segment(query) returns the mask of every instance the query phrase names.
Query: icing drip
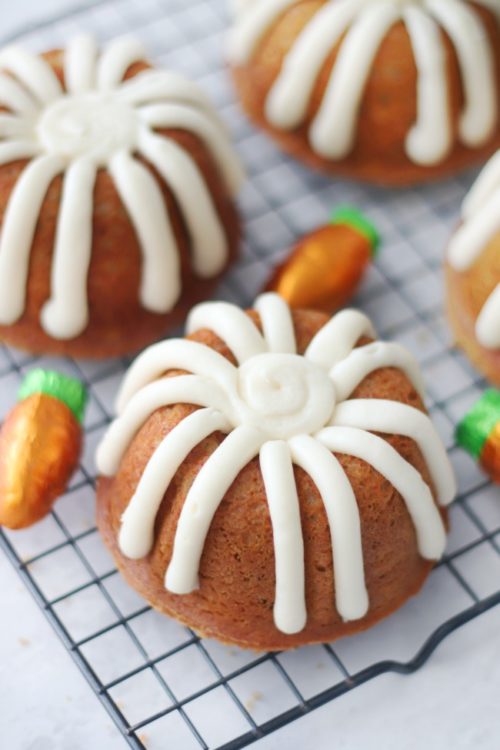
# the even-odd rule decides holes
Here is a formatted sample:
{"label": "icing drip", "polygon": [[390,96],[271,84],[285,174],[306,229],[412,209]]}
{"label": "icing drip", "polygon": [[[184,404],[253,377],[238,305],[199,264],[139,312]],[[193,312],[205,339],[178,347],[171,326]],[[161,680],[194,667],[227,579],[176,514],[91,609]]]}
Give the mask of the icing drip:
{"label": "icing drip", "polygon": [[[448,260],[452,268],[460,272],[468,270],[480,257],[485,247],[500,230],[500,151],[498,151],[481,173],[464,202],[462,212],[463,222],[452,238],[448,250]],[[500,282],[487,299],[476,321],[475,332],[479,343],[487,349],[500,349]]]}
{"label": "icing drip", "polygon": [[290,442],[293,460],[311,476],[322,498],[330,528],[332,544],[337,610],[344,620],[354,620],[362,618],[368,610],[369,605],[365,582],[359,512],[353,490],[338,460],[325,446],[312,437],[303,435],[293,438]]}
{"label": "icing drip", "polygon": [[[395,23],[402,21],[407,29],[417,69],[417,119],[406,140],[407,157],[416,164],[431,165],[441,162],[451,149],[454,137],[448,103],[446,60],[443,32],[447,34],[454,47],[460,68],[464,92],[464,106],[460,117],[458,137],[468,147],[479,147],[491,137],[498,123],[498,101],[493,51],[481,18],[467,0],[343,0],[330,0],[319,8],[300,33],[285,56],[281,70],[269,92],[265,104],[267,120],[278,129],[293,130],[305,122],[312,93],[323,67],[334,48],[340,46],[321,105],[310,126],[309,139],[314,151],[327,159],[341,159],[349,155],[354,145],[361,101],[376,56],[385,37]],[[229,45],[229,57],[234,66],[250,63],[261,41],[278,20],[293,6],[298,0],[256,0],[250,5],[244,4],[235,15],[235,23]],[[497,0],[482,0],[481,4],[499,16]]]}
{"label": "icing drip", "polygon": [[27,275],[35,228],[45,195],[54,176],[64,175],[51,274],[51,296],[41,312],[41,326],[53,338],[70,339],[82,334],[89,322],[87,290],[92,247],[93,191],[98,168],[108,169],[134,230],[144,259],[140,287],[140,302],[145,309],[163,315],[175,306],[182,292],[179,248],[158,179],[133,156],[139,151],[155,168],[174,195],[190,236],[193,271],[207,279],[221,272],[227,262],[228,252],[225,230],[206,183],[190,154],[167,137],[153,132],[155,128],[183,129],[198,137],[212,155],[232,196],[242,181],[242,170],[232,151],[227,135],[205,95],[192,83],[175,74],[161,71],[146,71],[126,81],[122,81],[130,66],[145,59],[142,45],[131,37],[114,40],[98,58],[95,41],[85,34],[71,41],[64,53],[64,90],[48,62],[19,48],[9,47],[0,52],[0,106],[10,111],[0,116],[0,165],[23,159],[31,160],[15,186],[7,204],[0,242],[0,290],[5,290],[0,303],[0,325],[14,324],[25,311]]}
{"label": "icing drip", "polygon": [[269,441],[263,445],[260,451],[260,466],[271,519],[276,559],[276,596],[274,606],[274,621],[278,629],[289,634],[299,632],[305,627],[307,619],[305,596],[304,551],[300,515],[300,509],[289,446],[284,441]]}
{"label": "icing drip", "polygon": [[[278,295],[264,294],[256,301],[263,332],[238,308],[224,302],[198,305],[189,316],[188,332],[208,328],[226,343],[238,362],[237,367],[205,345],[181,339],[154,345],[139,357],[126,376],[118,400],[119,414],[98,449],[97,462],[101,473],[114,476],[127,449],[140,428],[157,409],[180,402],[202,407],[174,427],[152,454],[122,520],[119,543],[122,553],[137,560],[152,550],[155,515],[178,468],[198,442],[217,430],[227,435],[199,471],[187,495],[178,523],[171,560],[166,573],[165,586],[172,593],[185,594],[198,588],[198,568],[211,522],[228,489],[248,462],[259,456],[274,538],[276,585],[274,616],[276,627],[287,634],[301,631],[306,623],[303,538],[293,463],[308,473],[319,491],[328,520],[332,541],[336,609],[344,620],[363,618],[368,608],[359,513],[354,492],[334,452],[360,457],[386,478],[400,494],[413,521],[422,557],[438,560],[443,551],[446,532],[430,489],[417,471],[384,440],[371,432],[406,435],[416,442],[428,466],[439,504],[449,504],[455,493],[455,481],[446,453],[427,415],[404,404],[381,399],[347,400],[360,381],[380,367],[400,367],[418,390],[422,394],[421,378],[414,360],[398,345],[379,342],[354,348],[362,336],[376,336],[369,319],[352,309],[335,315],[314,337],[303,357],[297,354],[291,311]],[[156,379],[174,368],[193,373]]]}

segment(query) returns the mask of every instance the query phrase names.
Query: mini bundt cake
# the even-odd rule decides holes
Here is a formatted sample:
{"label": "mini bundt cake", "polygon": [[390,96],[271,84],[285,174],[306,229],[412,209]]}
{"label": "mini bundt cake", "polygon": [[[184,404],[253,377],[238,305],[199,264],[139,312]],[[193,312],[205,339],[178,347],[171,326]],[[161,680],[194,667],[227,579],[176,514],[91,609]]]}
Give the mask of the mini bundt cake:
{"label": "mini bundt cake", "polygon": [[496,0],[297,0],[235,0],[234,25],[229,41],[229,59],[238,93],[248,115],[293,156],[331,174],[387,185],[404,185],[443,177],[488,158],[500,144],[500,3]]}
{"label": "mini bundt cake", "polygon": [[242,174],[224,128],[202,91],[193,83],[172,72],[150,69],[141,44],[131,38],[116,39],[98,56],[96,44],[89,36],[78,36],[65,49],[38,56],[13,45],[0,51],[0,340],[31,351],[94,357],[112,356],[141,348],[181,321],[194,302],[210,295],[217,281],[237,251],[240,222],[233,202]]}
{"label": "mini bundt cake", "polygon": [[98,448],[98,526],[126,580],[156,608],[203,634],[246,647],[275,650],[331,640],[366,628],[390,613],[419,590],[446,545],[446,505],[454,498],[455,482],[445,450],[423,406],[423,385],[417,364],[405,349],[394,343],[375,342],[372,323],[360,312],[348,309],[330,318],[322,312],[291,310],[279,296],[271,293],[258,297],[254,310],[247,313],[228,303],[206,303],[195,307],[188,320],[188,338],[164,341],[149,348],[134,363],[125,378],[117,403],[118,415]]}
{"label": "mini bundt cake", "polygon": [[448,315],[458,344],[464,349],[474,364],[496,385],[500,385],[500,151],[498,151],[483,170],[464,202],[462,210],[462,222],[449,243],[446,266]]}

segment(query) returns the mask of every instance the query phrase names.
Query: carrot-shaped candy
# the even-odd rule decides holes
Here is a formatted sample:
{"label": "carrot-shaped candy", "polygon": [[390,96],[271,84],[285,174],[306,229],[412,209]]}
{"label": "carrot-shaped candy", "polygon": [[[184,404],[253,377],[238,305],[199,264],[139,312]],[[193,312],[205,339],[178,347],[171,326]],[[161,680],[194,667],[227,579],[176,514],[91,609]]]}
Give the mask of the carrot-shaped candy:
{"label": "carrot-shaped candy", "polygon": [[332,215],[330,224],[321,227],[304,236],[296,245],[286,260],[276,268],[266,286],[266,290],[278,292],[292,307],[317,309],[332,313],[347,303],[355,293],[365,271],[377,250],[380,241],[376,228],[357,210],[350,207],[338,208]]}
{"label": "carrot-shaped candy", "polygon": [[81,423],[86,403],[86,392],[84,386],[77,380],[55,372],[38,369],[27,375],[20,389],[18,403],[9,413],[0,432],[0,524],[12,529],[22,528],[31,525],[48,514],[55,500],[63,493],[78,462],[82,441]]}
{"label": "carrot-shaped candy", "polygon": [[479,462],[482,467],[494,482],[500,483],[500,391],[495,389],[488,389],[474,405],[458,425],[456,432],[457,443]]}

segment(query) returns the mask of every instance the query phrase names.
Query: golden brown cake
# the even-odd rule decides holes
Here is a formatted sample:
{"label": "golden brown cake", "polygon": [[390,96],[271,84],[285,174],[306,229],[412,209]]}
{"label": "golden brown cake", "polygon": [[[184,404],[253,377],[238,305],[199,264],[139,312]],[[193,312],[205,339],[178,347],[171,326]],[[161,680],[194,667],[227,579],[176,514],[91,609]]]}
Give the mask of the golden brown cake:
{"label": "golden brown cake", "polygon": [[500,385],[500,151],[499,150],[483,170],[464,202],[462,209],[462,222],[449,243],[446,264],[447,298],[448,315],[458,344],[463,348],[477,368],[496,385]]}
{"label": "golden brown cake", "polygon": [[234,25],[229,38],[229,59],[237,91],[248,117],[272,136],[282,148],[296,158],[328,173],[385,185],[405,185],[443,177],[485,160],[500,144],[500,8],[498,0],[306,0],[235,0]]}
{"label": "golden brown cake", "polygon": [[65,50],[37,56],[13,45],[0,51],[0,340],[31,351],[90,357],[114,356],[143,347],[181,321],[194,302],[210,295],[218,279],[236,254],[239,236],[239,222],[233,199],[241,179],[241,170],[223,126],[204,94],[195,84],[170,71],[153,70],[146,62],[143,47],[131,37],[114,40],[99,55],[93,38],[81,36],[72,40]]}
{"label": "golden brown cake", "polygon": [[97,494],[98,527],[126,580],[156,608],[206,636],[258,650],[282,649],[331,640],[365,629],[398,608],[420,588],[445,548],[446,508],[456,492],[448,457],[423,405],[423,385],[417,364],[408,352],[398,344],[377,342],[371,322],[360,312],[346,309],[330,319],[322,312],[292,311],[279,296],[268,292],[257,299],[255,309],[247,313],[228,303],[199,304],[187,319],[188,338],[168,340],[148,348],[127,373],[117,401],[118,414],[98,449],[97,462],[100,473]]}

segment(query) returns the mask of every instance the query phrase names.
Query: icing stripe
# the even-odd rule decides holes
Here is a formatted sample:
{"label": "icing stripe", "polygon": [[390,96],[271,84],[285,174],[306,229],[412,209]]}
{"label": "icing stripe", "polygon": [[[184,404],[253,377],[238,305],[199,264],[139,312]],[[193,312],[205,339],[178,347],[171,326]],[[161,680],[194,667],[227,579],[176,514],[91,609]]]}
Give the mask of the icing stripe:
{"label": "icing stripe", "polygon": [[171,225],[164,198],[156,180],[148,169],[126,152],[121,152],[112,158],[109,165],[109,170],[120,198],[126,209],[137,236],[143,259],[140,293],[140,301],[144,308],[155,313],[166,313],[174,307],[181,293],[181,270],[176,238]]}
{"label": "icing stripe", "polygon": [[60,97],[63,93],[61,85],[52,67],[42,58],[16,46],[10,46],[3,49],[0,53],[0,68],[11,72],[33,96],[39,102],[47,104]]}
{"label": "icing stripe", "polygon": [[133,496],[123,515],[119,538],[119,546],[122,553],[132,559],[139,559],[148,555],[153,546],[155,521],[160,505],[169,485],[180,466],[196,446],[212,433],[219,431],[228,432],[231,427],[223,415],[213,409],[208,408],[198,410],[185,418],[169,432],[155,450],[144,471]]}
{"label": "icing stripe", "polygon": [[229,140],[223,128],[204,111],[194,109],[183,104],[153,104],[142,107],[139,111],[140,118],[149,126],[155,128],[178,128],[186,130],[196,135],[213,153],[219,164],[227,185],[232,194],[237,193],[244,179],[244,172],[238,159],[234,153]]}
{"label": "icing stripe", "polygon": [[330,374],[335,386],[337,402],[346,400],[366,377],[377,369],[389,367],[394,367],[402,370],[411,382],[423,401],[425,397],[425,391],[422,377],[417,362],[407,349],[395,343],[378,341],[353,350],[347,357],[333,367]]}
{"label": "icing stripe", "polygon": [[171,71],[151,70],[146,70],[123,82],[115,94],[122,100],[134,106],[145,105],[153,102],[172,101],[188,104],[206,111],[212,118],[217,118],[210,101],[198,85]]}
{"label": "icing stripe", "polygon": [[460,118],[459,129],[463,143],[472,147],[480,146],[491,137],[497,121],[498,111],[497,89],[495,78],[495,61],[485,31],[484,25],[473,9],[464,3],[450,2],[446,0],[427,0],[427,6],[439,22],[454,44],[459,63],[465,99],[465,106]]}
{"label": "icing stripe", "polygon": [[408,405],[384,399],[354,399],[337,405],[330,425],[334,426],[351,427],[376,432],[407,436],[416,442],[428,467],[437,495],[440,505],[448,505],[454,499],[457,489],[453,471],[445,449],[437,432],[428,416],[422,412]]}
{"label": "icing stripe", "polygon": [[42,326],[48,334],[57,339],[70,339],[77,336],[86,328],[88,321],[87,280],[91,257],[92,237],[93,193],[97,170],[96,165],[85,156],[69,164],[63,182],[61,203],[58,217],[51,276],[51,298],[42,309],[41,318]]}
{"label": "icing stripe", "polygon": [[358,12],[362,3],[351,0],[342,0],[334,4],[328,3],[320,8],[298,37],[283,62],[282,68],[268,95],[266,103],[266,115],[269,121],[278,128],[291,129],[299,126],[305,119],[312,92],[325,61]]}
{"label": "icing stripe", "polygon": [[278,629],[285,633],[291,634],[299,632],[305,627],[307,619],[305,596],[304,552],[299,503],[289,448],[284,441],[269,441],[263,445],[260,451],[260,465],[272,524],[275,556],[276,592],[274,606],[274,621]]}
{"label": "icing stripe", "polygon": [[249,61],[257,45],[268,29],[286,9],[295,4],[297,0],[261,0],[254,0],[253,4],[248,3],[245,7],[245,13],[241,24],[237,24],[230,35],[228,52],[229,58],[233,64],[242,65]]}
{"label": "icing stripe", "polygon": [[417,84],[417,121],[408,134],[406,140],[406,150],[409,157],[415,164],[430,165],[440,162],[445,156],[452,145],[451,115],[449,111],[445,56],[440,29],[434,20],[423,11],[416,7],[410,7],[404,10],[404,18],[412,46],[418,73]]}
{"label": "icing stripe", "polygon": [[104,51],[98,63],[97,70],[97,90],[106,91],[115,88],[123,79],[129,67],[135,63],[144,61],[146,54],[142,43],[138,40],[132,37],[122,37],[113,41]]}
{"label": "icing stripe", "polygon": [[498,284],[485,303],[476,321],[476,335],[480,344],[486,348],[495,349],[500,349],[500,284]]}
{"label": "icing stripe", "polygon": [[265,342],[259,331],[250,318],[240,309],[229,303],[219,302],[215,303],[203,303],[195,306],[187,318],[186,329],[187,333],[191,334],[198,330],[205,329],[211,330],[226,344],[240,364],[252,357],[265,352],[266,348]]}
{"label": "icing stripe", "polygon": [[347,309],[338,313],[324,326],[319,330],[310,343],[304,355],[310,361],[327,368],[331,368],[345,358],[353,349],[359,340],[363,337],[375,338],[376,334],[372,324],[366,315],[356,310]]}
{"label": "icing stripe", "polygon": [[383,439],[363,430],[347,427],[328,427],[316,434],[315,438],[332,451],[356,457],[366,462],[393,485],[404,501],[415,527],[419,551],[423,558],[437,561],[442,555],[446,545],[446,534],[443,522],[429,488],[425,483],[417,470],[400,456],[398,452]]}
{"label": "icing stripe", "polygon": [[30,129],[30,125],[26,119],[9,114],[4,113],[0,113],[0,137],[5,138],[9,137],[14,138],[28,133]]}
{"label": "icing stripe", "polygon": [[14,80],[10,77],[4,74],[0,73],[0,104],[10,110],[19,114],[30,115],[35,115],[37,112],[37,105],[33,98]]}
{"label": "icing stripe", "polygon": [[487,200],[485,199],[483,206],[476,214],[461,225],[450,241],[448,253],[448,259],[452,267],[458,271],[467,270],[478,258],[486,245],[500,228],[500,184]]}
{"label": "icing stripe", "polygon": [[207,185],[203,177],[191,156],[173,141],[153,134],[145,129],[141,129],[139,136],[139,152],[152,163],[169,186],[181,209],[192,244],[192,261],[195,272],[203,278],[209,278],[221,272],[227,260],[228,254],[226,234]]}
{"label": "icing stripe", "polygon": [[118,469],[120,462],[135,434],[155,411],[166,406],[182,403],[192,404],[197,406],[217,408],[219,411],[226,412],[227,400],[224,394],[210,378],[193,375],[180,376],[163,378],[146,386],[131,399],[122,415],[112,422],[106,435],[98,448],[96,459],[99,472],[106,476],[113,476]]}
{"label": "icing stripe", "polygon": [[[346,156],[352,148],[356,135],[356,121],[364,90],[373,62],[381,43],[387,32],[400,17],[400,12],[388,2],[379,3],[375,6],[371,5],[362,13],[349,30],[340,49],[318,113],[314,120],[309,133],[310,142],[317,153],[329,159],[340,159]],[[357,61],[354,69],[352,61]]]}
{"label": "icing stripe", "polygon": [[240,472],[258,453],[264,441],[262,433],[254,428],[239,426],[225,438],[223,442],[208,459],[197,475],[188,493],[179,518],[175,537],[172,557],[166,573],[165,582],[166,588],[173,593],[180,594],[190,593],[198,587],[198,570],[207,535],[214,516],[223,498]]}
{"label": "icing stripe", "polygon": [[268,351],[278,353],[288,353],[295,354],[297,350],[296,345],[294,326],[290,308],[282,298],[275,294],[271,293],[259,295],[254,304],[254,309],[259,313],[265,341]]}
{"label": "icing stripe", "polygon": [[16,183],[8,201],[3,220],[0,242],[0,325],[10,325],[17,321],[24,312],[30,255],[40,210],[47,191],[53,179],[63,171],[65,165],[63,160],[55,156],[40,156],[28,164]]}
{"label": "icing stripe", "polygon": [[12,141],[0,142],[0,165],[23,159],[29,159],[39,154],[41,149],[37,144],[28,140],[20,141]]}
{"label": "icing stripe", "polygon": [[360,521],[359,512],[354,493],[346,475],[336,457],[312,437],[302,435],[289,440],[293,461],[311,476],[321,496],[325,509],[330,529],[333,558],[337,610],[344,621],[355,620],[364,616],[368,610],[369,603],[365,583]]}
{"label": "icing stripe", "polygon": [[95,84],[95,71],[97,56],[97,46],[95,40],[91,35],[85,34],[81,34],[71,39],[65,51],[64,58],[64,76],[66,89],[70,94],[75,94],[87,92],[93,88]]}
{"label": "icing stripe", "polygon": [[236,378],[236,368],[224,357],[213,350],[199,343],[182,339],[171,339],[152,345],[138,356],[126,374],[118,394],[116,408],[118,414],[122,413],[129,402],[135,394],[169,370],[186,370],[196,375],[207,375],[222,385],[226,383],[234,383]]}
{"label": "icing stripe", "polygon": [[482,210],[483,206],[495,189],[500,187],[500,150],[498,150],[483,169],[465,199],[462,205],[462,216],[464,220],[472,219],[476,213]]}

